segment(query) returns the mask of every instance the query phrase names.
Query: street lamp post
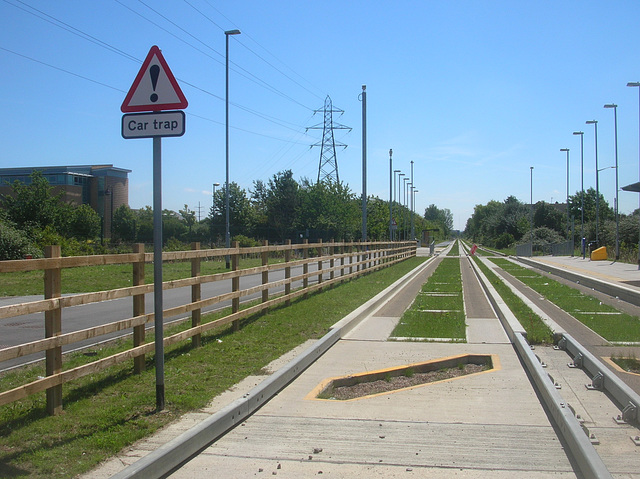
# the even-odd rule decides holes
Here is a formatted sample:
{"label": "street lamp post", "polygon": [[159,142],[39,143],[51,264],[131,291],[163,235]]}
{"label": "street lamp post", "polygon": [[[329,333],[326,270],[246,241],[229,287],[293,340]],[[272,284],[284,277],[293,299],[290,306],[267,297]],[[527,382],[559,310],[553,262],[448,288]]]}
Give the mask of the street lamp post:
{"label": "street lamp post", "polygon": [[532,200],[533,182],[532,180],[533,176],[533,171],[534,167],[532,165],[530,168],[530,256],[533,257],[533,198]]}
{"label": "street lamp post", "polygon": [[585,244],[586,240],[584,238],[584,172],[583,168],[584,164],[583,147],[583,140],[584,132],[580,131],[575,131],[577,132],[573,132],[573,135],[580,135],[581,153],[581,246],[582,256],[585,260]]}
{"label": "street lamp post", "polygon": [[412,187],[412,216],[411,237],[412,241],[415,240],[415,225],[414,221],[415,213],[415,194],[419,192],[415,187]]}
{"label": "street lamp post", "polygon": [[[397,190],[398,190],[396,186],[397,185],[396,180],[396,174],[400,173],[401,170],[393,170],[394,174],[393,179],[393,202],[394,208],[397,204]],[[392,235],[392,241],[394,236],[396,235]]]}
{"label": "street lamp post", "polygon": [[396,231],[396,236],[397,240],[400,240],[399,217],[400,219],[402,209],[401,206],[401,194],[402,196],[401,190],[403,182],[404,173],[398,173],[398,188],[397,192],[398,192],[397,208]]}
{"label": "street lamp post", "polygon": [[596,176],[596,247],[599,247],[599,181],[598,158],[597,135],[597,120],[586,121],[586,124],[594,124],[595,140],[595,154]]}
{"label": "street lamp post", "polygon": [[390,190],[389,191],[389,216],[390,214],[389,221],[389,237],[390,241],[393,241],[393,236],[392,232],[393,232],[392,226],[393,216],[393,212],[392,208],[393,204],[393,185],[392,183],[395,177],[395,174],[393,169],[392,160],[392,148],[389,151],[389,186]]}
{"label": "street lamp post", "polygon": [[569,240],[570,230],[570,225],[569,202],[569,153],[570,149],[566,148],[561,148],[559,151],[566,152],[566,185],[567,183],[566,190],[566,199],[567,221],[567,237]]}
{"label": "street lamp post", "polygon": [[[640,270],[640,235],[639,233],[638,254],[638,258],[637,262],[638,264],[638,270]],[[640,87],[640,83],[640,82],[628,82],[627,85],[629,87]],[[640,88],[639,89],[639,117],[640,115]],[[639,143],[640,141],[640,116],[639,118]],[[639,200],[639,210],[640,208],[640,199]],[[639,180],[640,178],[640,169],[639,171]],[[639,149],[639,157],[640,155],[640,147]],[[640,160],[639,162],[639,169],[640,167]],[[640,213],[639,215],[639,220],[640,218]],[[640,198],[640,194],[639,197]]]}
{"label": "street lamp post", "polygon": [[[226,49],[226,60],[225,64],[226,68],[226,99],[225,103],[226,111],[226,172],[225,195],[225,224],[226,228],[225,233],[225,247],[230,249],[230,221],[229,188],[229,36],[233,35],[237,35],[241,33],[238,29],[225,31]],[[230,256],[226,254],[226,268],[230,269]]]}
{"label": "street lamp post", "polygon": [[221,185],[219,184],[221,183],[216,182],[214,183],[213,184],[212,203],[211,216],[211,223],[210,227],[211,235],[211,246],[213,249],[214,245],[215,236],[214,233],[214,228],[215,204],[215,197],[216,187]]}
{"label": "street lamp post", "polygon": [[[410,198],[411,220],[410,225],[411,223],[411,229],[410,231],[411,237],[412,242],[414,238],[414,227],[413,204],[413,200],[414,198],[412,193],[411,192]],[[411,191],[413,191],[414,184],[413,167],[414,163],[413,159],[410,163],[411,167]]]}
{"label": "street lamp post", "polygon": [[403,204],[404,208],[403,215],[403,240],[407,241],[407,234],[406,227],[407,223],[405,219],[406,212],[407,206],[407,188],[409,181],[410,183],[410,179],[409,177],[405,177],[404,179],[403,177]]}
{"label": "street lamp post", "polygon": [[618,150],[617,127],[617,105],[612,103],[613,104],[605,104],[603,108],[612,108],[614,111],[614,130],[615,158],[616,180],[615,210],[616,220],[616,250],[615,257],[616,261],[619,260],[620,255],[619,240],[619,232],[618,195]]}

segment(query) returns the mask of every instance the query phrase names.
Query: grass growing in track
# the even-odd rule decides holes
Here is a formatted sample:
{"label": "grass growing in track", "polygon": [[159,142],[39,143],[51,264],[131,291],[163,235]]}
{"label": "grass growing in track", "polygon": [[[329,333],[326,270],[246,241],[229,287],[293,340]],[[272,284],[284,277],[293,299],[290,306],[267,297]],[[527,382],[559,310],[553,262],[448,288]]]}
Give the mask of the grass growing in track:
{"label": "grass growing in track", "polygon": [[422,287],[420,292],[411,306],[403,315],[398,324],[392,333],[394,337],[429,338],[449,338],[459,341],[465,341],[466,337],[465,316],[464,312],[460,266],[460,260],[456,258],[449,258],[445,257],[426,283]]}
{"label": "grass growing in track", "polygon": [[553,334],[551,330],[538,315],[533,312],[520,298],[513,293],[507,285],[497,276],[479,259],[474,257],[473,259],[499,294],[527,332],[527,339],[530,344],[553,344]]}
{"label": "grass growing in track", "polygon": [[582,293],[575,289],[555,281],[532,270],[522,267],[502,258],[493,258],[493,262],[518,279],[563,310],[570,314],[588,327],[609,341],[618,342],[640,342],[640,318],[617,310],[610,306],[602,303],[599,299]]}
{"label": "grass growing in track", "polygon": [[[231,327],[223,327],[202,337],[203,347],[195,349],[186,343],[165,349],[166,410],[160,413],[155,413],[155,374],[153,357],[147,357],[147,370],[138,376],[133,374],[131,365],[119,365],[63,386],[64,413],[50,418],[45,411],[45,393],[39,393],[24,400],[0,407],[0,478],[32,478],[71,477],[87,471],[133,442],[152,433],[186,412],[206,406],[212,398],[251,374],[259,374],[268,363],[307,340],[322,337],[330,326],[421,263],[425,258],[411,258],[399,264],[311,295],[309,299],[293,301],[290,307],[275,308],[264,314],[244,320],[239,331],[233,332]],[[0,390],[8,390],[43,374],[43,366],[33,367],[0,376]],[[109,355],[126,345],[100,349],[94,359],[78,353],[70,360],[65,359],[65,369]],[[203,317],[203,322],[210,321],[224,312]],[[168,328],[167,335],[175,331]]]}
{"label": "grass growing in track", "polygon": [[459,241],[455,241],[447,256],[459,256]]}

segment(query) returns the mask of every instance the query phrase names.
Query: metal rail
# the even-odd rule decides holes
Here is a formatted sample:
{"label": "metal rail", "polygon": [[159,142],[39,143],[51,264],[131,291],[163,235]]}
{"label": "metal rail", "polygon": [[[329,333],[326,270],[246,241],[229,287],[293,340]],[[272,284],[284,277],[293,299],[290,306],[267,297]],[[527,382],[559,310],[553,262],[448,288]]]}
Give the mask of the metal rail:
{"label": "metal rail", "polygon": [[548,410],[556,423],[562,437],[567,444],[581,472],[585,478],[613,478],[592,444],[566,401],[560,396],[548,374],[544,370],[526,339],[526,332],[506,305],[490,282],[474,261],[469,258],[471,265],[495,310],[507,334],[518,354]]}

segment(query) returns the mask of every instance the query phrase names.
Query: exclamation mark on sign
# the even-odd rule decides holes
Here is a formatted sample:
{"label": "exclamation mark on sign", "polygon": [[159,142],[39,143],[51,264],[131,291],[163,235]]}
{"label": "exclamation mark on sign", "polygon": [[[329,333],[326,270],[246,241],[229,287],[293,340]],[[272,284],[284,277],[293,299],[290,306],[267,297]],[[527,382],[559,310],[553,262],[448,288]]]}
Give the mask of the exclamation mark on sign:
{"label": "exclamation mark on sign", "polygon": [[154,91],[154,92],[150,97],[150,101],[155,103],[158,99],[158,95],[155,92],[159,76],[160,70],[160,69],[159,65],[152,65],[149,70],[150,78],[151,76],[152,87]]}

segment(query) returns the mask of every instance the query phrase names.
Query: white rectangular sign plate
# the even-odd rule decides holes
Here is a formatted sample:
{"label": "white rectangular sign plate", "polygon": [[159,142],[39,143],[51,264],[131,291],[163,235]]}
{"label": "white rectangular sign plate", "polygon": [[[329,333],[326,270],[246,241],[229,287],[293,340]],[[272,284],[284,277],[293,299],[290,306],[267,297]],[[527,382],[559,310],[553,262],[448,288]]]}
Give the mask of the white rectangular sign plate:
{"label": "white rectangular sign plate", "polygon": [[185,115],[183,111],[165,111],[160,112],[125,114],[122,118],[122,128],[121,126],[122,137],[126,139],[139,138],[168,137],[173,137],[182,136],[185,131]]}

